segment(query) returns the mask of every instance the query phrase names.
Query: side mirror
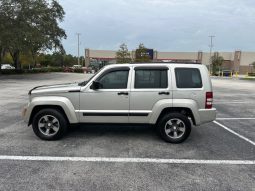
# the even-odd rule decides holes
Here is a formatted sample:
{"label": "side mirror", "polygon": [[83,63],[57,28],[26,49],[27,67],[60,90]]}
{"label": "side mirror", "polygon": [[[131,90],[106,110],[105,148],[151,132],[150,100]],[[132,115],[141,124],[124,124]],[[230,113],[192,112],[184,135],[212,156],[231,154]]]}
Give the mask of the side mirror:
{"label": "side mirror", "polygon": [[96,90],[102,87],[102,84],[101,83],[97,81],[93,81],[93,82],[90,88],[94,90]]}

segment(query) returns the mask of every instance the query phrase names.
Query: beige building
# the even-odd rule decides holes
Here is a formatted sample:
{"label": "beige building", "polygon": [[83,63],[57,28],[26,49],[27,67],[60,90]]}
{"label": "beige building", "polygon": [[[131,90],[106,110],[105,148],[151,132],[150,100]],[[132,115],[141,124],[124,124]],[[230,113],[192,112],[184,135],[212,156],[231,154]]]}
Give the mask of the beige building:
{"label": "beige building", "polygon": [[[252,71],[252,67],[251,65],[255,60],[255,52],[248,52],[236,51],[232,52],[215,52],[211,54],[217,54],[223,57],[225,61],[221,69],[231,70],[234,72],[238,72],[241,74],[245,74]],[[209,66],[210,60],[210,53],[201,51],[197,52],[162,52],[153,50],[153,62],[184,62],[201,63]],[[99,50],[85,49],[85,61],[86,67],[94,63],[98,63],[102,65],[111,64],[116,63],[116,51],[108,50]],[[131,51],[131,58],[134,59],[135,57],[135,51]]]}

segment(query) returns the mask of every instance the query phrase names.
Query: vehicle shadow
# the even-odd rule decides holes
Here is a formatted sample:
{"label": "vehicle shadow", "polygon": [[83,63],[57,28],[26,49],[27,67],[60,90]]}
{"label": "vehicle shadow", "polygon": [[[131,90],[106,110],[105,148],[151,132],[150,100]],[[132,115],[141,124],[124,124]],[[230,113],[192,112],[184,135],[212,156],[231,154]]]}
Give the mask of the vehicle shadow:
{"label": "vehicle shadow", "polygon": [[78,137],[82,137],[87,136],[91,137],[106,136],[121,136],[125,137],[130,136],[144,136],[157,137],[157,132],[155,127],[150,125],[128,125],[110,124],[112,125],[106,124],[95,125],[93,124],[79,124],[81,125],[72,126],[70,127],[66,136],[67,137],[74,137],[72,136]]}

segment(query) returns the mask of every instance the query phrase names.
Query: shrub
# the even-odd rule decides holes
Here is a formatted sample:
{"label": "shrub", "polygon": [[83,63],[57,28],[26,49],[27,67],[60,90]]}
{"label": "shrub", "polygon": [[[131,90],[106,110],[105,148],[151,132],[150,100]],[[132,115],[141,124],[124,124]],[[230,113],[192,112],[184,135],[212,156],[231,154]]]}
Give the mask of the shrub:
{"label": "shrub", "polygon": [[1,74],[7,74],[5,75],[12,74],[23,74],[25,71],[21,69],[19,70],[7,69],[3,69],[5,70],[1,70]]}
{"label": "shrub", "polygon": [[255,73],[248,73],[248,76],[255,76]]}
{"label": "shrub", "polygon": [[21,74],[25,73],[29,74],[29,73],[33,74],[38,73],[56,72],[62,72],[64,71],[63,68],[50,67],[48,68],[34,68],[30,70],[26,69],[15,70],[7,69],[1,70],[1,74]]}
{"label": "shrub", "polygon": [[31,70],[26,70],[26,73],[44,73],[48,72],[47,69],[43,68],[34,68]]}
{"label": "shrub", "polygon": [[48,67],[48,72],[62,72],[65,70],[63,68],[59,67],[50,67],[49,69]]}
{"label": "shrub", "polygon": [[[24,73],[29,74],[29,73],[33,74],[40,73],[57,72],[66,72],[64,68],[58,67],[46,67],[44,68],[34,68],[30,70],[26,69],[15,70],[7,69],[1,70],[1,74],[6,74],[4,75],[13,74],[22,74]],[[68,72],[80,73],[84,73],[83,69],[81,68],[76,68],[71,71]]]}
{"label": "shrub", "polygon": [[74,71],[74,73],[84,73],[83,69],[81,68],[75,68]]}
{"label": "shrub", "polygon": [[63,72],[63,68],[57,67],[48,67],[44,68],[34,68],[31,70],[26,70],[26,73],[40,73],[55,72]]}

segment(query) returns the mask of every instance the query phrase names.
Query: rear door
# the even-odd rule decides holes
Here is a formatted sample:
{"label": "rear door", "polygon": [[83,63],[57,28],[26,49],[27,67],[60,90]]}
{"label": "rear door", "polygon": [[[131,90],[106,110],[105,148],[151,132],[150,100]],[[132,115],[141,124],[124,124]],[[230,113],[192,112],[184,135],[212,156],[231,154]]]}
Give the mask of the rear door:
{"label": "rear door", "polygon": [[[173,100],[184,99],[194,100],[197,103],[198,109],[206,107],[205,106],[205,94],[206,90],[205,89],[205,85],[202,83],[207,80],[202,78],[209,75],[202,72],[206,72],[204,70],[200,70],[199,66],[194,66],[190,67],[184,66],[175,66],[173,69],[173,76],[174,74],[173,83]],[[178,107],[178,105],[175,105],[175,102],[173,102],[173,107]]]}
{"label": "rear door", "polygon": [[[148,123],[152,112],[153,108],[157,102],[163,99],[172,99],[171,84],[170,68],[166,66],[134,66],[132,74],[132,79],[130,95],[130,106],[129,123]],[[173,105],[169,104],[169,108]]]}

